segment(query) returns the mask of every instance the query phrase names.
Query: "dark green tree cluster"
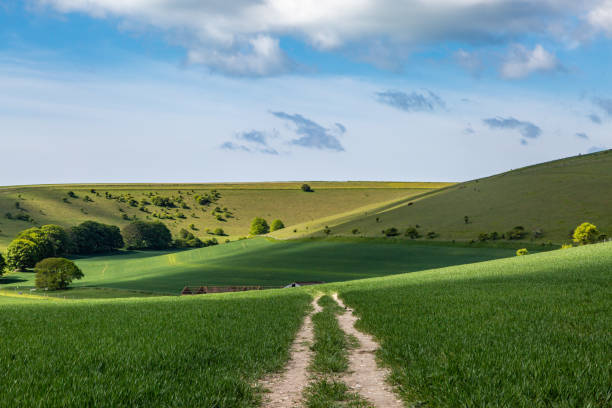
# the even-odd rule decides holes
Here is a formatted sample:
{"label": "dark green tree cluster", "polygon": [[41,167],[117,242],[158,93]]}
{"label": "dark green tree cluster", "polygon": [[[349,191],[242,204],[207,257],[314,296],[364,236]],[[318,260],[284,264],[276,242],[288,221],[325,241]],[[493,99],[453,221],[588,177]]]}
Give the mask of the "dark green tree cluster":
{"label": "dark green tree cluster", "polygon": [[258,217],[254,218],[251,224],[250,233],[252,235],[258,235],[267,234],[270,230],[270,228],[266,220],[262,218]]}
{"label": "dark green tree cluster", "polygon": [[42,260],[36,264],[34,269],[36,274],[35,281],[36,288],[43,288],[51,290],[65,289],[75,279],[80,279],[84,276],[81,270],[70,260],[63,258],[50,257]]}
{"label": "dark green tree cluster", "polygon": [[528,234],[524,227],[522,226],[515,226],[514,228],[506,233],[505,236],[508,240],[519,240],[525,238]]}
{"label": "dark green tree cluster", "polygon": [[302,184],[300,188],[303,192],[314,192],[314,190],[307,184]]}
{"label": "dark green tree cluster", "polygon": [[163,197],[158,195],[151,197],[151,203],[156,206],[160,207],[164,207],[168,208],[175,207],[175,204],[173,199],[169,197]]}
{"label": "dark green tree cluster", "polygon": [[55,225],[45,225],[39,228],[34,226],[19,233],[15,239],[10,243],[7,249],[7,264],[10,269],[15,269],[22,270],[33,267],[39,261],[48,257],[53,257],[66,254],[70,251],[72,247],[70,237],[62,227]]}
{"label": "dark green tree cluster", "polygon": [[0,256],[0,275],[1,277],[4,273],[6,268],[6,263],[4,258],[1,253]]}
{"label": "dark green tree cluster", "polygon": [[78,254],[91,254],[109,252],[123,247],[124,243],[120,229],[116,226],[108,225],[92,221],[86,221],[70,229],[70,236],[73,247],[73,253]]}
{"label": "dark green tree cluster", "polygon": [[176,248],[198,248],[216,245],[218,244],[217,238],[212,238],[204,241],[199,238],[194,236],[194,234],[185,229],[181,229],[179,232],[179,238],[174,240],[173,245]]}
{"label": "dark green tree cluster", "polygon": [[123,238],[126,248],[131,249],[165,249],[170,247],[172,243],[172,237],[170,232],[166,225],[158,221],[154,222],[134,221],[123,228],[122,233]]}

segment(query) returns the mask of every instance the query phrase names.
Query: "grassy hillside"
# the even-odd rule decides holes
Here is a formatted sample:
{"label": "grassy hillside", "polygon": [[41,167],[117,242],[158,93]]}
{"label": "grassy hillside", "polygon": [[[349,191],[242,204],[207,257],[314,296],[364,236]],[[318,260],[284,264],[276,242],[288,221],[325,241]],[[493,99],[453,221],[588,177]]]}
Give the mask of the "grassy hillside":
{"label": "grassy hillside", "polygon": [[419,406],[608,407],[612,401],[611,382],[612,350],[612,243],[584,247],[400,275],[297,289],[194,297],[97,300],[40,300],[0,296],[0,332],[20,334],[5,336],[0,345],[0,383],[5,384],[0,406],[85,406],[186,406],[250,407],[258,405],[254,380],[267,372],[278,369],[286,359],[288,347],[309,301],[306,291],[336,291],[361,317],[360,326],[381,341],[380,358],[392,368],[394,380],[405,402]]}
{"label": "grassy hillside", "polygon": [[[558,243],[569,241],[568,232],[580,223],[587,221],[596,224],[602,231],[612,235],[612,212],[610,206],[612,193],[612,150],[550,162],[517,170],[482,179],[459,184],[400,203],[394,207],[372,212],[357,218],[328,223],[333,234],[350,235],[356,228],[362,236],[382,236],[381,230],[394,226],[403,232],[407,227],[419,225],[422,236],[431,230],[439,234],[438,240],[467,240],[478,239],[479,233],[497,232],[501,235],[516,226],[523,226],[530,234],[526,240],[532,239],[536,230],[543,231],[543,237],[535,240],[539,242],[551,241]],[[464,216],[469,216],[469,224],[464,223]],[[305,235],[312,234],[312,228]]]}
{"label": "grassy hillside", "polygon": [[[73,282],[73,287],[88,286],[178,294],[185,285],[253,285],[280,286],[296,281],[322,281],[329,282],[356,279],[417,271],[431,268],[490,260],[514,255],[514,250],[502,248],[472,248],[458,245],[454,246],[427,245],[409,242],[397,242],[378,240],[308,240],[274,241],[263,238],[256,238],[222,245],[179,252],[133,252],[122,255],[104,256],[80,259],[76,262],[86,275],[84,279]],[[11,273],[0,279],[0,287],[4,288],[33,286],[34,272]],[[70,297],[70,290],[63,294]]]}
{"label": "grassy hillside", "polygon": [[0,295],[0,332],[4,334],[0,346],[0,383],[2,387],[1,407],[86,407],[129,407],[176,406],[233,408],[257,406],[260,396],[253,383],[264,374],[281,369],[288,357],[288,350],[311,298],[300,292],[272,291],[267,292],[235,294],[231,296],[211,295],[198,297],[64,301],[17,299]]}
{"label": "grassy hillside", "polygon": [[[12,238],[20,231],[32,226],[52,223],[67,227],[89,219],[121,226],[136,218],[146,220],[157,220],[158,214],[175,235],[182,228],[188,229],[192,223],[195,227],[194,234],[202,238],[210,237],[205,231],[222,228],[228,236],[220,239],[233,238],[247,235],[251,220],[257,216],[267,218],[269,222],[278,217],[288,226],[382,202],[397,200],[448,185],[448,183],[346,182],[311,182],[314,193],[305,193],[299,190],[301,183],[290,183],[198,184],[54,185],[0,187],[0,250],[4,250]],[[182,202],[175,201],[175,208],[163,208],[151,204],[151,193],[164,197],[182,198]],[[195,196],[207,194],[216,189],[220,195],[218,200],[207,205],[197,204]],[[30,218],[34,221],[24,221],[16,218]],[[140,205],[143,199],[150,204]],[[74,197],[69,197],[68,192],[74,192]],[[11,220],[6,217],[7,213],[11,213]],[[216,207],[221,208],[219,212],[214,211]]]}
{"label": "grassy hillside", "polygon": [[361,318],[360,328],[376,336],[383,343],[379,356],[392,368],[394,380],[406,402],[431,407],[472,406],[539,407],[611,407],[612,400],[612,243],[602,244],[416,273],[331,285]]}

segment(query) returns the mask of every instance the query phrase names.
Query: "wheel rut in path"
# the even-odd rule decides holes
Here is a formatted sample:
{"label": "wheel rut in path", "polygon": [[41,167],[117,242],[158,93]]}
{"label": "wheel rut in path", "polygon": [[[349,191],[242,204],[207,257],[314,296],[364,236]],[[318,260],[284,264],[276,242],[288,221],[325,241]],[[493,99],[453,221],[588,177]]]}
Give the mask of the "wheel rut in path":
{"label": "wheel rut in path", "polygon": [[311,303],[314,311],[307,314],[301,327],[296,336],[290,350],[290,359],[282,373],[266,377],[260,384],[271,392],[263,394],[263,400],[262,407],[267,408],[291,408],[303,406],[303,402],[302,393],[309,381],[310,375],[308,368],[312,358],[313,353],[310,348],[313,343],[314,336],[313,332],[312,315],[319,312],[321,308],[317,303],[320,296],[317,296]]}
{"label": "wheel rut in path", "polygon": [[376,407],[381,408],[400,408],[405,407],[403,403],[393,391],[391,386],[387,384],[386,379],[389,374],[388,370],[377,366],[375,356],[379,346],[372,336],[359,331],[354,327],[357,317],[353,315],[352,310],[347,308],[342,301],[338,298],[337,293],[333,293],[333,298],[346,312],[337,316],[340,327],[346,334],[351,335],[358,339],[359,343],[359,347],[349,350],[349,372],[342,377],[346,385],[354,392],[358,393]]}

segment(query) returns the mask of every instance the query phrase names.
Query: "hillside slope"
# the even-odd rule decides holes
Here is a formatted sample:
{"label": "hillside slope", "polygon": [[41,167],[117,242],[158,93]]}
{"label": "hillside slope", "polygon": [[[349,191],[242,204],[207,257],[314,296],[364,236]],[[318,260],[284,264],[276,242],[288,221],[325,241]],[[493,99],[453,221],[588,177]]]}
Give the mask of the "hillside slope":
{"label": "hillside slope", "polygon": [[[289,183],[197,184],[145,184],[17,186],[0,188],[0,250],[4,250],[12,238],[20,231],[32,226],[52,223],[68,227],[89,219],[120,226],[125,225],[132,219],[154,220],[161,219],[175,235],[182,228],[189,229],[190,224],[194,224],[194,235],[207,239],[206,229],[222,228],[229,237],[222,237],[222,240],[247,235],[251,220],[257,216],[267,218],[269,222],[278,217],[288,226],[352,210],[356,208],[390,200],[397,200],[449,185],[445,183],[353,182],[315,182],[309,183],[315,191],[311,193],[302,192],[299,188],[301,183]],[[178,200],[169,208],[156,206],[151,203],[154,195]],[[202,205],[196,202],[196,196],[210,194],[214,189],[219,193],[218,199],[208,204]],[[30,218],[34,221],[20,220],[16,218]],[[141,205],[143,198],[148,204]],[[219,206],[220,212],[214,210]]]}
{"label": "hillside slope", "polygon": [[[526,239],[535,239],[533,231],[540,230],[544,235],[535,241],[559,243],[569,241],[568,233],[580,223],[587,221],[595,224],[604,232],[612,236],[612,211],[609,206],[612,201],[612,150],[535,165],[482,179],[454,185],[407,201],[395,207],[373,212],[349,221],[329,224],[333,235],[352,235],[353,230],[358,230],[360,235],[371,236],[382,236],[381,231],[394,226],[403,232],[407,227],[419,225],[422,236],[431,231],[438,233],[441,240],[477,240],[479,233],[497,232],[501,235],[516,226],[522,226],[530,233]],[[464,216],[468,216],[468,224],[465,223]],[[323,235],[321,230],[313,235]]]}

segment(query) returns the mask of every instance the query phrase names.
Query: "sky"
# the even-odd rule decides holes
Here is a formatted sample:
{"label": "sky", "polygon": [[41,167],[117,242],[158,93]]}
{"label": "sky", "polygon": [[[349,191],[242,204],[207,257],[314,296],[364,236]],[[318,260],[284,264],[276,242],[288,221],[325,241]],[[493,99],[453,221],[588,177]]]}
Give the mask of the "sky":
{"label": "sky", "polygon": [[123,0],[1,0],[0,13],[0,185],[82,182],[196,182],[333,180],[464,181],[554,159],[612,148],[612,0]]}

